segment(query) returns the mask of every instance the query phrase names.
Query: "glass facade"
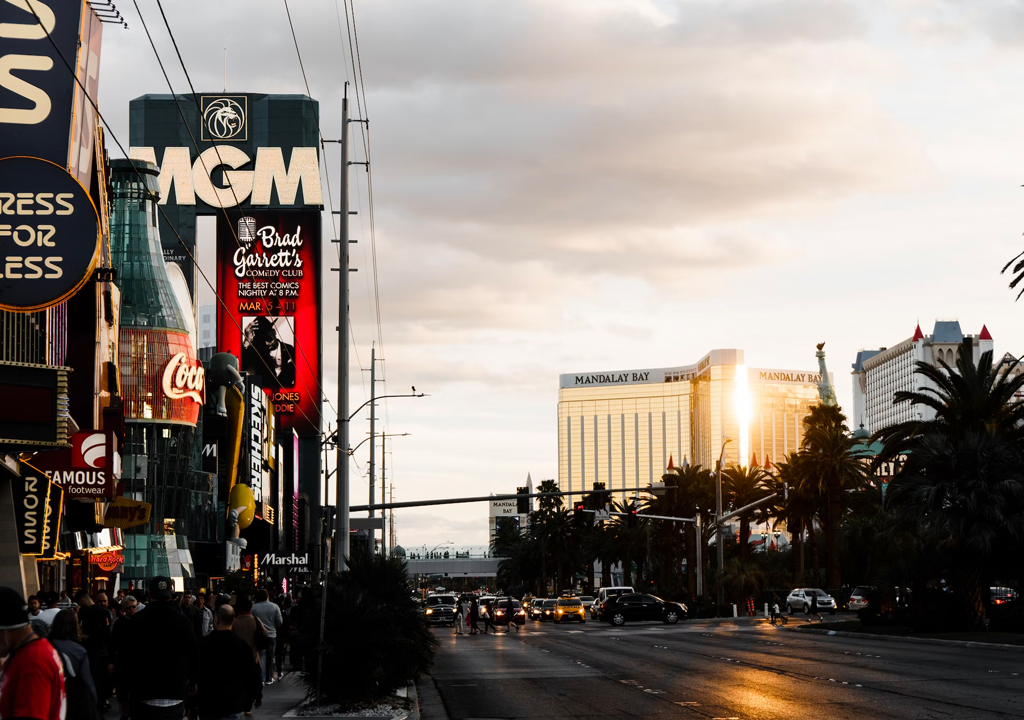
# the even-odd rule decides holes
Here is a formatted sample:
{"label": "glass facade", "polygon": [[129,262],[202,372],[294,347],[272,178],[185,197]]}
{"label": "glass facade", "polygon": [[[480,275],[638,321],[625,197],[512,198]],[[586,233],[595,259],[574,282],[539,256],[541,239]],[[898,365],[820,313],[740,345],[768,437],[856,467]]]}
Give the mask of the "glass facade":
{"label": "glass facade", "polygon": [[612,490],[640,491],[660,479],[670,459],[714,468],[726,436],[732,438],[725,451],[725,465],[771,460],[780,460],[799,447],[803,419],[818,400],[817,373],[746,368],[742,350],[714,350],[692,366],[669,368],[561,375],[558,406],[559,482],[562,491],[589,492],[597,481]]}

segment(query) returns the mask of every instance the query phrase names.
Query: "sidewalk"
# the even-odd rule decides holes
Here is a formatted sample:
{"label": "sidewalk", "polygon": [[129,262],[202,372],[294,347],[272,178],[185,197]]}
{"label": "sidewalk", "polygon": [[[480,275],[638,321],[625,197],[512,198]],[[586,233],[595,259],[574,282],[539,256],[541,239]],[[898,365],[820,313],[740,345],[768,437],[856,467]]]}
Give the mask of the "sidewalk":
{"label": "sidewalk", "polygon": [[965,647],[976,646],[988,646],[1024,652],[1024,634],[1003,632],[928,632],[916,633],[906,627],[864,626],[858,620],[816,624],[803,624],[788,628],[797,631],[849,637],[870,638],[885,641],[905,641],[928,644]]}
{"label": "sidewalk", "polygon": [[301,683],[298,672],[288,672],[283,679],[276,682],[270,686],[265,686],[263,692],[263,703],[261,707],[253,711],[252,718],[256,720],[275,720],[282,717],[305,699],[306,687]]}

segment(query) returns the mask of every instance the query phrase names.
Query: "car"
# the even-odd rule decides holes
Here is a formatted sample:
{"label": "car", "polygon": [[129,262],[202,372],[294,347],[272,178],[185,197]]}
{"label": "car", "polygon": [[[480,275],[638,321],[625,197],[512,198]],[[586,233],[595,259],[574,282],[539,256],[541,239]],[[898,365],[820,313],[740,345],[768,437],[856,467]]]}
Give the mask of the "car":
{"label": "car", "polygon": [[1011,603],[1020,597],[1017,591],[1008,587],[990,587],[990,600],[993,605],[1001,605]]}
{"label": "car", "polygon": [[653,595],[633,593],[611,596],[602,610],[602,617],[612,625],[621,626],[630,621],[659,620],[668,624],[674,624],[688,616],[688,609],[684,604],[665,601]]}
{"label": "car", "polygon": [[633,586],[611,586],[609,587],[603,587],[599,589],[597,597],[591,610],[591,617],[600,618],[605,605],[609,599],[618,595],[635,593]]}
{"label": "car", "polygon": [[486,618],[488,613],[487,608],[487,604],[496,600],[496,597],[492,595],[485,595],[478,598],[478,614],[481,619]]}
{"label": "car", "polygon": [[596,601],[594,596],[585,595],[579,597],[580,601],[583,603],[584,607],[588,612],[592,613],[592,609]]}
{"label": "car", "polygon": [[524,611],[529,611],[528,610],[532,603],[536,601],[537,598],[530,594],[522,596],[521,605]]}
{"label": "car", "polygon": [[812,594],[817,595],[817,600],[819,611],[827,611],[834,616],[836,609],[836,604],[834,599],[822,590],[817,588],[797,588],[790,592],[786,600],[786,610],[791,616],[795,611],[806,612],[810,605],[810,598]]}
{"label": "car", "polygon": [[855,612],[865,609],[869,603],[868,596],[872,589],[870,586],[856,586],[851,594],[847,605],[848,609]]}
{"label": "car", "polygon": [[586,609],[580,598],[576,597],[563,597],[556,600],[553,617],[555,623],[559,623],[563,621],[574,620],[584,623],[586,622]]}
{"label": "car", "polygon": [[454,622],[456,599],[455,595],[439,595],[435,594],[427,597],[425,602],[424,615],[430,625],[446,624],[452,626]]}
{"label": "car", "polygon": [[555,599],[546,599],[541,604],[539,615],[538,619],[543,622],[544,621],[553,619],[555,614],[555,607],[558,601]]}
{"label": "car", "polygon": [[520,626],[524,624],[526,619],[526,615],[519,600],[509,597],[499,597],[494,601],[493,606],[495,614],[494,621],[495,625],[507,625],[511,623]]}

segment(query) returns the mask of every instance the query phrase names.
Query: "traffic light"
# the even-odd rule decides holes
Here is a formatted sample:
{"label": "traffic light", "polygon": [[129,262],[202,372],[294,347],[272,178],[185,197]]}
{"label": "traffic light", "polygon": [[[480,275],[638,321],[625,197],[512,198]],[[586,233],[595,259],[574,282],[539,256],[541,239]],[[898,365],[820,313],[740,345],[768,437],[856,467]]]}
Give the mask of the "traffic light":
{"label": "traffic light", "polygon": [[575,520],[579,521],[583,518],[585,514],[584,509],[584,501],[576,501],[574,504],[573,515]]}
{"label": "traffic light", "polygon": [[638,510],[635,505],[631,505],[628,509],[627,526],[632,528],[637,526],[638,522]]}
{"label": "traffic light", "polygon": [[517,514],[522,515],[527,515],[530,511],[530,497],[523,497],[529,495],[529,489],[526,487],[517,487],[517,493],[520,497],[517,500]]}

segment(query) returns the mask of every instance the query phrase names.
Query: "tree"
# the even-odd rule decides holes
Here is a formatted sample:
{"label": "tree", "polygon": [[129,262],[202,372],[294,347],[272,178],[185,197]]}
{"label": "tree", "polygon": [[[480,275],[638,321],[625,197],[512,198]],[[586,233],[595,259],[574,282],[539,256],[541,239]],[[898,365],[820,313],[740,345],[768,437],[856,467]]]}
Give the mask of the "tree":
{"label": "tree", "polygon": [[1015,375],[1017,362],[993,364],[991,351],[984,352],[975,366],[972,338],[965,338],[958,353],[955,372],[942,360],[938,368],[919,361],[914,372],[929,382],[916,392],[896,392],[894,402],[921,405],[934,410],[935,418],[903,423],[875,433],[885,444],[879,460],[905,457],[888,487],[886,506],[936,537],[942,550],[950,553],[959,572],[954,580],[964,600],[967,622],[974,628],[984,628],[985,612],[983,595],[994,557],[1007,545],[1019,548],[1024,537],[1024,449],[1021,441],[1024,406],[1013,399],[1024,384],[1024,375]]}
{"label": "tree", "polygon": [[703,516],[702,531],[699,536],[695,525],[687,523],[684,530],[688,593],[691,598],[697,598],[696,580],[697,552],[698,543],[702,544],[702,557],[706,569],[709,556],[707,549],[714,527],[710,520],[714,514],[715,496],[715,482],[713,474],[699,465],[693,466],[684,463],[663,475],[662,479],[666,486],[666,491],[663,497],[657,499],[651,506],[652,513],[680,517],[694,517],[698,512]]}
{"label": "tree", "polygon": [[[723,472],[723,491],[728,493],[730,503],[735,510],[763,498],[769,493],[774,491],[771,478],[760,466],[737,467],[731,466]],[[753,510],[747,512],[740,516],[740,538],[739,545],[741,562],[746,563],[750,558],[750,547],[749,543],[751,519],[757,511]]]}
{"label": "tree", "polygon": [[[561,496],[551,496],[549,497],[543,497],[539,498],[539,509],[545,511],[559,509],[563,507],[563,500]],[[536,489],[537,493],[555,493],[560,492],[557,482],[552,479],[546,479],[539,483]]]}
{"label": "tree", "polygon": [[845,510],[849,502],[849,491],[863,488],[869,481],[869,466],[856,448],[860,444],[848,430],[845,417],[837,407],[818,404],[813,407],[804,422],[805,432],[801,448],[794,466],[798,475],[798,488],[810,497],[820,496],[824,502],[823,524],[825,533],[826,557],[826,583],[829,588],[841,587],[841,556],[838,537]]}

